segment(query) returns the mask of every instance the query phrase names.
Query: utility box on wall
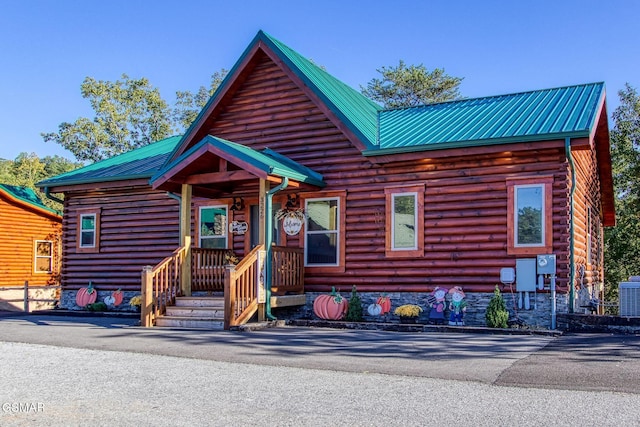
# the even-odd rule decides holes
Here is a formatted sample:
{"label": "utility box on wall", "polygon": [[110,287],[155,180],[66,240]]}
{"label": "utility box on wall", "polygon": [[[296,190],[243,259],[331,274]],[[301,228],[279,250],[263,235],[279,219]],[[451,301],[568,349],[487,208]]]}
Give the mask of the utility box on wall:
{"label": "utility box on wall", "polygon": [[537,280],[536,273],[536,258],[526,258],[522,259],[516,259],[516,292],[535,292]]}
{"label": "utility box on wall", "polygon": [[546,254],[544,255],[537,255],[537,274],[543,274],[556,275],[556,254]]}

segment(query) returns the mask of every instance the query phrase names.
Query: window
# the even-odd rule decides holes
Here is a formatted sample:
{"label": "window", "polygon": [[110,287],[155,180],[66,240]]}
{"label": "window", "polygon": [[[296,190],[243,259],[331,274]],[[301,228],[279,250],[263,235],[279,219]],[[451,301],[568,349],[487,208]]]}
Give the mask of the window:
{"label": "window", "polygon": [[86,211],[80,211],[78,217],[78,225],[77,248],[78,252],[99,252],[99,246],[100,215],[99,211],[93,210],[88,210]]}
{"label": "window", "polygon": [[387,257],[414,257],[423,256],[424,250],[424,185],[417,186],[385,188],[386,202],[386,234],[385,253]]}
{"label": "window", "polygon": [[339,219],[340,205],[340,200],[337,198],[328,198],[326,199],[311,199],[306,201],[306,211],[307,215],[305,229],[305,253],[306,265],[313,266],[337,266],[339,262],[339,245],[340,223]]}
{"label": "window", "polygon": [[199,211],[199,242],[201,248],[222,249],[227,249],[228,224],[227,219],[227,206],[202,206]]}
{"label": "window", "polygon": [[53,269],[53,241],[36,240],[34,246],[35,247],[34,254],[34,273],[51,273]]}
{"label": "window", "polygon": [[537,254],[550,253],[553,247],[552,240],[552,186],[553,178],[530,178],[528,179],[512,179],[507,182],[508,202],[508,245],[507,250],[509,254],[527,254],[532,255]]}

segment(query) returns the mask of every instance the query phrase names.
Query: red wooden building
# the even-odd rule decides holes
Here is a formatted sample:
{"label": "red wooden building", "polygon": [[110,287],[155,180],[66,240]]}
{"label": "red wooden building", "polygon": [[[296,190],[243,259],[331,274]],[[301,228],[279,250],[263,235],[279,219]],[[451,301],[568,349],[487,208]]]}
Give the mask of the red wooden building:
{"label": "red wooden building", "polygon": [[[365,304],[386,291],[396,301],[423,304],[434,287],[461,286],[468,294],[467,324],[483,324],[485,306],[497,284],[517,302],[520,317],[537,326],[554,326],[551,311],[570,312],[577,309],[577,288],[600,286],[603,280],[603,227],[615,224],[604,83],[595,83],[389,110],[383,109],[269,35],[259,32],[185,135],[172,138],[39,183],[53,192],[65,192],[63,283],[67,306],[73,306],[73,294],[90,280],[104,293],[121,288],[131,295],[140,292],[140,272],[145,265],[157,266],[143,274],[143,281],[154,288],[145,292],[148,323],[158,322],[177,295],[224,292],[227,326],[240,323],[265,308],[267,317],[288,299],[301,302],[295,294],[306,293],[306,304],[296,315],[308,315],[314,296],[335,287],[346,293],[355,284]],[[282,217],[304,211],[301,231],[285,233]],[[225,250],[231,250],[243,260],[235,269],[223,269]],[[504,268],[518,269],[515,284],[500,283]],[[538,256],[554,265],[554,270],[537,269]],[[552,276],[558,293],[551,304]]]}
{"label": "red wooden building", "polygon": [[59,284],[60,260],[60,247],[62,232],[62,217],[59,213],[43,204],[31,188],[0,184],[0,309],[22,309],[24,291],[16,288],[23,287],[26,281],[30,286],[29,296],[41,299],[52,299],[56,291],[51,289],[45,290],[41,286],[50,286]]}

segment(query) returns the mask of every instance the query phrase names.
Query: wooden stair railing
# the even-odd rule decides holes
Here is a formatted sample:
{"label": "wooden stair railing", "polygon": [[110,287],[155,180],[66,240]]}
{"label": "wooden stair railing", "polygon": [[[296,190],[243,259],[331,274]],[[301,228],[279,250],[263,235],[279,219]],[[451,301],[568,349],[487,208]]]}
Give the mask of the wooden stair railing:
{"label": "wooden stair railing", "polygon": [[141,316],[141,326],[146,327],[150,327],[154,325],[156,319],[165,312],[167,305],[174,303],[175,297],[180,295],[181,291],[181,271],[187,252],[187,247],[183,246],[175,250],[172,255],[166,258],[153,268],[150,266],[144,266],[142,273],[142,293]]}
{"label": "wooden stair railing", "polygon": [[258,308],[258,284],[259,276],[264,273],[258,271],[259,259],[260,252],[264,250],[264,245],[258,245],[236,265],[227,266],[225,269],[224,292],[225,298],[225,315],[224,328],[228,329],[232,326],[236,326],[246,323],[256,312]]}

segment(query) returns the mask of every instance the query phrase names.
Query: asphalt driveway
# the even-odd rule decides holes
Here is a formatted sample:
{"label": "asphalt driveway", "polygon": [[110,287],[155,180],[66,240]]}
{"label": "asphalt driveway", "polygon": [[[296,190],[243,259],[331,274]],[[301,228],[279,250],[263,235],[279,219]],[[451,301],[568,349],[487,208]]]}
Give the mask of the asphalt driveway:
{"label": "asphalt driveway", "polygon": [[26,315],[0,316],[0,341],[38,344],[64,347],[140,353],[227,362],[351,372],[362,372],[467,381],[509,386],[579,390],[619,391],[640,394],[640,335],[576,334],[553,337],[534,335],[493,335],[466,333],[410,333],[367,330],[347,330],[316,328],[285,327],[243,332],[141,328],[137,326],[137,319],[110,317],[71,317],[32,314]]}

